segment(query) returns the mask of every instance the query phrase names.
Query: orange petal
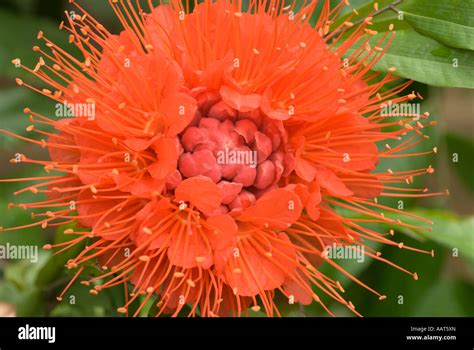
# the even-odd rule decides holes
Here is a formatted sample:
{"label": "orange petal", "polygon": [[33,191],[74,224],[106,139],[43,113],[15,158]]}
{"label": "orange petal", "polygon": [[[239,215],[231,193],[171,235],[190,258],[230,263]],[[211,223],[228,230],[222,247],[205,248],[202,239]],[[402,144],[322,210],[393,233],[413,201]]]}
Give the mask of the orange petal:
{"label": "orange petal", "polygon": [[[349,231],[342,223],[341,217],[331,209],[325,208],[321,208],[321,215],[318,221],[319,225],[330,232],[332,236],[339,238],[347,238]],[[326,246],[334,243],[334,240],[330,237],[321,237]]]}
{"label": "orange petal", "polygon": [[194,117],[197,109],[197,105],[195,99],[184,93],[179,93],[165,97],[161,100],[160,112],[163,118],[164,123],[168,128],[166,134],[169,138],[175,136],[185,129]]}
{"label": "orange petal", "polygon": [[340,197],[345,197],[353,195],[354,193],[348,189],[335,173],[328,169],[322,166],[316,165],[316,179],[322,187],[326,189],[329,194]]}
{"label": "orange petal", "polygon": [[135,138],[129,138],[124,141],[125,144],[130,148],[135,151],[142,151],[148,148],[152,143],[152,141],[147,139]]}
{"label": "orange petal", "polygon": [[224,102],[231,107],[241,112],[248,112],[255,109],[259,108],[260,104],[261,96],[257,94],[252,94],[244,95],[240,93],[234,89],[227,86],[222,86],[220,89],[220,94]]}
{"label": "orange petal", "polygon": [[131,192],[135,196],[143,198],[149,198],[156,192],[160,193],[163,189],[165,184],[165,180],[157,180],[149,176],[145,176],[140,180],[135,182],[129,186],[126,187],[126,190]]}
{"label": "orange petal", "polygon": [[314,180],[316,173],[316,169],[314,165],[308,161],[300,157],[297,157],[295,161],[295,171],[298,176],[302,179],[308,182],[310,182]]}
{"label": "orange petal", "polygon": [[264,94],[261,101],[261,111],[271,119],[278,120],[285,120],[289,119],[292,115],[290,114],[290,110],[284,109],[273,108],[271,105],[272,101],[271,100],[271,94],[272,94],[270,89],[267,89]]}
{"label": "orange petal", "polygon": [[224,249],[231,245],[232,247],[235,243],[236,239],[236,235],[238,231],[237,225],[234,219],[229,215],[222,215],[212,216],[207,219],[207,223],[216,229],[209,236],[209,240],[214,249],[219,250]]}
{"label": "orange petal", "polygon": [[287,188],[291,188],[299,197],[302,203],[305,208],[307,213],[312,220],[317,220],[319,217],[319,207],[318,207],[321,202],[322,196],[321,198],[320,188],[319,184],[315,181],[308,186],[300,184],[287,186]]}
{"label": "orange petal", "polygon": [[119,190],[123,192],[128,192],[139,197],[144,198],[149,198],[155,193],[160,193],[163,189],[165,184],[165,180],[159,180],[155,179],[148,175],[146,175],[139,179],[134,178],[124,174],[119,173],[118,175],[114,175],[113,178],[114,181],[117,185]]}
{"label": "orange petal", "polygon": [[313,299],[312,295],[311,286],[309,281],[307,277],[300,272],[298,272],[300,279],[296,280],[292,277],[287,278],[283,285],[283,289],[287,292],[289,296],[293,296],[294,303],[300,303],[304,305],[308,305],[312,303]]}
{"label": "orange petal", "polygon": [[[77,150],[64,148],[48,147],[49,154],[52,161],[57,162],[78,163],[80,159],[80,152]],[[50,144],[71,145],[75,145],[75,141],[74,136],[68,133],[64,132],[60,132],[56,135],[53,134],[49,137],[48,142]]]}
{"label": "orange petal", "polygon": [[177,163],[179,155],[179,143],[176,138],[162,138],[154,141],[153,147],[156,151],[158,160],[154,163],[150,165],[147,169],[153,178],[158,179],[165,179],[169,175],[175,171],[177,167]]}
{"label": "orange petal", "polygon": [[224,277],[230,286],[237,291],[238,295],[245,296],[252,296],[262,292],[264,290],[272,290],[281,286],[287,277],[297,273],[295,271],[297,263],[295,252],[288,238],[284,233],[271,235],[274,237],[268,237],[267,241],[271,242],[271,246],[265,246],[256,247],[246,240],[242,240],[239,246],[240,254],[228,260],[224,274]]}
{"label": "orange petal", "polygon": [[204,177],[192,177],[181,182],[178,186],[175,191],[176,200],[188,202],[195,206],[199,210],[205,213],[209,213],[217,209],[220,205],[222,201],[222,194],[218,186],[208,178]]}
{"label": "orange petal", "polygon": [[[78,222],[86,227],[91,227],[100,234],[101,230],[106,229],[105,222],[113,223],[116,218],[120,216],[120,212],[111,209],[118,207],[123,201],[119,199],[105,199],[99,200],[93,197],[95,196],[89,191],[84,191],[79,195],[78,202],[82,204],[77,204]],[[107,240],[114,240],[119,238],[124,233],[112,234],[105,233],[103,238]],[[120,192],[108,192],[111,196],[120,195]],[[131,212],[133,216],[135,213]]]}
{"label": "orange petal", "polygon": [[[383,190],[383,183],[375,176],[369,178],[361,176],[352,175],[352,173],[350,177],[351,181],[346,183],[346,185],[356,196],[364,198],[371,198],[379,196]],[[371,179],[371,182],[363,181],[363,180]],[[343,176],[342,181],[344,182],[345,178]],[[353,181],[355,180],[361,180],[359,181]]]}
{"label": "orange petal", "polygon": [[[353,143],[347,146],[331,147],[332,150],[340,154],[340,160],[329,160],[328,162],[337,166],[355,171],[363,171],[372,170],[376,167],[378,160],[378,150],[375,144],[376,143],[355,141]],[[344,161],[344,157],[346,157],[346,161]]]}
{"label": "orange petal", "polygon": [[237,240],[238,227],[234,219],[228,215],[218,215],[216,216],[212,216],[207,219],[207,223],[212,227],[207,232],[207,236],[214,252],[214,261],[216,270],[221,271],[223,270],[228,259],[233,255]]}
{"label": "orange petal", "polygon": [[258,226],[264,226],[272,229],[283,230],[292,225],[300,217],[302,206],[300,199],[294,192],[293,192],[283,188],[268,192],[261,197],[254,205],[244,210],[238,218],[239,221],[250,222]]}
{"label": "orange petal", "polygon": [[186,231],[182,233],[177,237],[173,234],[170,246],[167,252],[167,256],[172,264],[185,268],[191,268],[199,266],[206,269],[212,266],[214,262],[211,247],[207,245],[201,233],[193,227],[189,227]]}
{"label": "orange petal", "polygon": [[155,196],[151,201],[146,204],[136,215],[136,219],[139,224],[138,229],[132,231],[131,237],[137,246],[148,245],[148,249],[151,250],[169,246],[170,242],[169,236],[170,234],[169,230],[152,232],[152,236],[150,236],[150,232],[145,230],[146,227],[149,230],[154,227],[160,227],[160,222],[162,222],[164,218],[168,217],[172,211],[169,200],[166,198],[157,199]]}

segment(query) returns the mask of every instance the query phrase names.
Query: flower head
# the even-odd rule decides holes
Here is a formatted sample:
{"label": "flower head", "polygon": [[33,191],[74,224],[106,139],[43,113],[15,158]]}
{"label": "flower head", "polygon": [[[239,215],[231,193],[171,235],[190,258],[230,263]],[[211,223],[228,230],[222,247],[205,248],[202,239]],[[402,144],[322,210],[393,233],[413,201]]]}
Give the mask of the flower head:
{"label": "flower head", "polygon": [[[309,23],[318,2],[310,0],[296,12],[294,3],[285,7],[282,1],[257,1],[244,9],[241,1],[205,0],[190,13],[180,0],[143,10],[115,0],[110,3],[125,29],[118,35],[112,34],[78,5],[81,13],[60,26],[70,32],[70,42],[80,50],[82,58],[76,58],[41,35],[47,49],[33,48],[42,55],[38,65],[30,71],[53,89],[38,89],[18,79],[17,81],[75,110],[74,118],[53,118],[25,109],[32,123],[28,129],[45,136],[41,140],[21,138],[49,149],[49,160],[34,160],[22,155],[21,161],[42,165],[51,176],[37,178],[40,183],[27,187],[27,191],[47,193],[47,201],[18,205],[27,208],[51,208],[33,225],[50,226],[77,223],[76,227],[65,231],[76,238],[46,249],[59,248],[59,252],[87,240],[88,246],[67,264],[77,279],[90,261],[98,261],[102,270],[99,276],[83,281],[94,295],[117,284],[128,284],[126,303],[117,310],[123,314],[139,295],[157,299],[157,314],[170,313],[176,316],[187,304],[189,315],[216,316],[242,315],[249,309],[271,315],[280,315],[275,297],[282,294],[291,303],[318,303],[331,314],[319,295],[326,294],[358,314],[353,304],[344,298],[342,285],[319,272],[317,266],[326,261],[384,300],[385,296],[351,276],[328,257],[326,246],[360,246],[369,257],[388,263],[417,278],[417,274],[386,260],[366,245],[369,240],[422,252],[365,227],[364,221],[410,226],[379,212],[411,215],[379,204],[376,197],[435,195],[422,189],[397,187],[398,183],[412,183],[414,177],[433,171],[432,167],[400,172],[377,170],[381,158],[407,157],[411,154],[399,154],[422,141],[428,115],[390,119],[380,113],[381,104],[391,101],[397,103],[417,98],[415,93],[399,96],[409,83],[385,88],[397,79],[390,72],[384,76],[370,70],[385,51],[380,46],[395,35],[389,31],[376,46],[370,46],[370,17],[357,26],[347,21],[333,29],[333,21],[345,4],[331,9],[327,0],[314,27]],[[361,215],[359,219],[343,215],[341,209]],[[55,133],[40,130],[41,125],[54,126]],[[382,147],[389,140],[400,140],[397,146]]]}

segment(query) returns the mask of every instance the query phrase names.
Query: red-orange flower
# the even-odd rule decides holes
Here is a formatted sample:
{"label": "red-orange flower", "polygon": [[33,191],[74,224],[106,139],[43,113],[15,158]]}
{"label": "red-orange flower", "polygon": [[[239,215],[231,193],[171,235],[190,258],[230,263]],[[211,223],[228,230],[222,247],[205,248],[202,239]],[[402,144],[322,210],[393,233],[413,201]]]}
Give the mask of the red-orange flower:
{"label": "red-orange flower", "polygon": [[[46,171],[57,175],[38,178],[41,183],[27,187],[33,192],[45,192],[49,200],[19,205],[25,208],[50,208],[36,224],[44,227],[77,222],[77,227],[64,232],[78,238],[55,246],[63,250],[88,239],[88,246],[66,266],[77,270],[76,279],[89,261],[98,261],[104,270],[102,275],[82,282],[95,294],[108,287],[124,283],[133,286],[119,312],[128,313],[128,306],[140,295],[146,294],[145,301],[158,295],[158,313],[178,314],[188,304],[190,315],[215,316],[241,315],[251,308],[271,316],[280,314],[274,298],[278,293],[293,303],[318,303],[331,314],[319,296],[325,293],[358,314],[353,304],[342,297],[343,286],[317,270],[322,261],[341,269],[327,254],[326,246],[358,244],[367,256],[393,265],[417,279],[417,275],[389,262],[365,245],[370,240],[414,250],[360,224],[364,222],[380,222],[409,226],[380,214],[380,210],[408,215],[377,203],[377,196],[427,195],[423,189],[405,189],[392,184],[413,182],[413,177],[432,171],[432,167],[401,172],[375,170],[379,159],[395,157],[419,142],[427,115],[412,124],[415,115],[392,120],[380,114],[380,105],[389,100],[396,103],[414,99],[417,95],[398,96],[409,84],[380,90],[397,79],[390,74],[383,76],[370,70],[385,50],[378,46],[395,35],[389,31],[374,48],[367,42],[373,34],[369,18],[357,27],[344,42],[341,37],[353,24],[347,21],[336,28],[331,27],[344,2],[332,9],[326,0],[315,27],[308,24],[317,2],[309,1],[295,14],[295,3],[285,7],[282,1],[253,1],[245,12],[240,1],[206,0],[189,13],[179,0],[144,11],[114,0],[111,5],[125,29],[118,35],[113,35],[78,5],[83,14],[68,19],[70,40],[82,53],[80,60],[39,34],[48,49],[33,48],[43,56],[32,72],[53,88],[40,90],[17,79],[18,84],[27,86],[62,104],[94,106],[93,113],[74,113],[75,118],[58,120],[24,109],[33,124],[27,129],[45,136],[42,140],[22,138],[49,149],[50,160],[34,160],[22,155],[21,161],[43,165]],[[338,207],[368,216],[358,220],[343,216]],[[380,147],[386,140],[404,138],[397,147]],[[42,132],[40,125],[53,125],[55,133]],[[383,295],[342,271],[382,299]]]}

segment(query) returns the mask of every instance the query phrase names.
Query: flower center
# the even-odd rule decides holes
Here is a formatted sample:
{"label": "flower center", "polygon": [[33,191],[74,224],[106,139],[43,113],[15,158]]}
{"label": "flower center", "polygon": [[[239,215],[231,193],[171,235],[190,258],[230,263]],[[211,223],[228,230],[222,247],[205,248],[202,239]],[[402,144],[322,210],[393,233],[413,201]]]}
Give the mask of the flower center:
{"label": "flower center", "polygon": [[197,176],[204,176],[209,178],[218,185],[222,192],[223,198],[219,213],[225,213],[233,209],[245,208],[251,205],[266,192],[279,187],[279,183],[285,172],[284,132],[277,122],[269,119],[256,110],[248,112],[240,112],[231,108],[221,100],[217,93],[197,92],[196,97],[199,108],[193,121],[180,135],[180,140],[183,151],[178,162],[178,171],[167,180],[167,190],[173,190],[182,179]]}

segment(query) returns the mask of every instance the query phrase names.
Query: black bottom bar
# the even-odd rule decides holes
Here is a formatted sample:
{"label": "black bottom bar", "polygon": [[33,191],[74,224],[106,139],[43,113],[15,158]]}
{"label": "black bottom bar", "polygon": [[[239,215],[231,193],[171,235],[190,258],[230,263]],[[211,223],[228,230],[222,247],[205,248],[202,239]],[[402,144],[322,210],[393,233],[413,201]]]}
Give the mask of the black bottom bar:
{"label": "black bottom bar", "polygon": [[[275,338],[283,336],[302,337],[311,337],[312,349],[352,346],[356,348],[409,348],[474,349],[474,318],[288,318],[278,319],[246,318],[238,319],[234,318],[218,319],[159,318],[155,319],[141,318],[134,319],[130,318],[0,318],[0,350],[42,348],[61,349],[82,347],[86,349],[103,348],[104,344],[121,347],[127,343],[135,344],[134,348],[157,348],[169,346],[168,342],[160,343],[163,337],[175,337],[179,344],[188,343],[196,343],[196,337],[204,336],[219,337],[224,336],[235,338],[237,342],[235,346],[244,347],[248,344],[240,338],[247,336],[263,336]],[[226,342],[215,344],[227,347],[233,344]]]}

